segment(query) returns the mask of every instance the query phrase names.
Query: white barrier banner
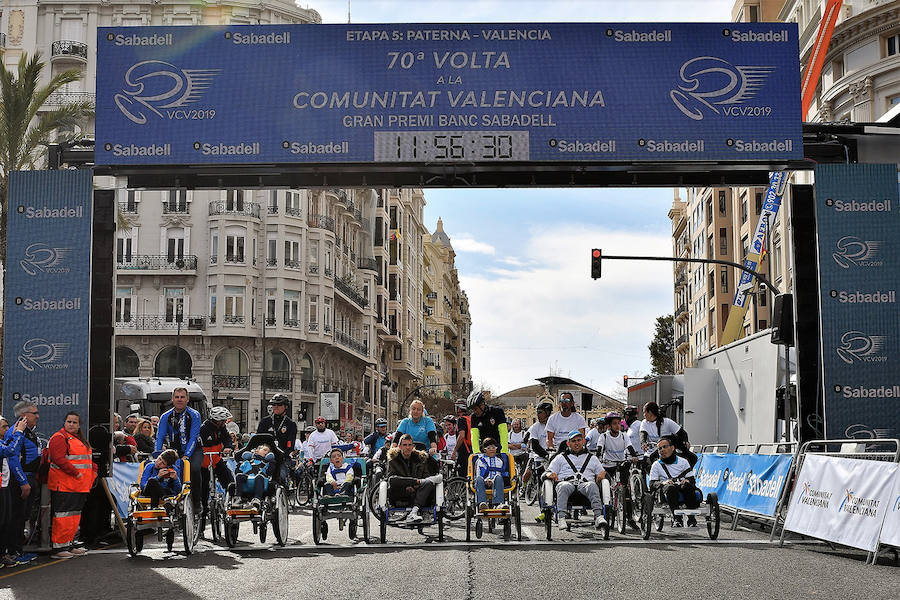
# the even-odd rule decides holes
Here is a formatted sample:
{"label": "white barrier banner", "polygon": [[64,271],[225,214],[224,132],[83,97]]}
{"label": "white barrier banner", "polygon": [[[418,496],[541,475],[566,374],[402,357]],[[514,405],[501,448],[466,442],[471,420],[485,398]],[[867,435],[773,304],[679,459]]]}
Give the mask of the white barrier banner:
{"label": "white barrier banner", "polygon": [[888,508],[885,515],[885,519],[881,536],[881,543],[890,545],[900,547],[900,469],[897,474],[895,474],[893,487]]}
{"label": "white barrier banner", "polygon": [[874,552],[890,500],[898,465],[894,463],[857,459],[851,459],[810,454],[806,455],[792,495],[785,524],[787,530],[840,544]]}

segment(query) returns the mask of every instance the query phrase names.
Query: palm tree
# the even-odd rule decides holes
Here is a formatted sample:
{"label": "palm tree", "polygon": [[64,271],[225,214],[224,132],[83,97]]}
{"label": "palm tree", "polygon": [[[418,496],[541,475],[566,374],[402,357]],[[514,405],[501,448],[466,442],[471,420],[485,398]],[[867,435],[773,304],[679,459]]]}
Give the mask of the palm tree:
{"label": "palm tree", "polygon": [[[16,72],[10,71],[0,60],[0,262],[4,291],[6,287],[7,200],[10,171],[33,169],[42,164],[46,148],[49,144],[54,131],[67,131],[84,122],[94,114],[93,102],[73,102],[51,111],[39,112],[50,96],[66,85],[81,79],[83,73],[76,69],[68,70],[53,76],[46,85],[40,86],[41,74],[45,66],[38,51],[29,58],[26,53],[21,56]],[[57,135],[57,142],[71,141],[76,135]],[[0,346],[0,371],[3,363],[3,350]]]}

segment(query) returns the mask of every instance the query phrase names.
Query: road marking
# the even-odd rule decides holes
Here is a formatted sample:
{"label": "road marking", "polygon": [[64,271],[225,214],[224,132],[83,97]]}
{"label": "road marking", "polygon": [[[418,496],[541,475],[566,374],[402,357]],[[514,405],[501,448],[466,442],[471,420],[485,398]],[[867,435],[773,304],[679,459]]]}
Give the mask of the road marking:
{"label": "road marking", "polygon": [[66,561],[72,559],[55,559],[50,562],[29,567],[24,569],[21,569],[14,567],[16,569],[14,572],[10,573],[0,576],[0,580],[22,574]]}

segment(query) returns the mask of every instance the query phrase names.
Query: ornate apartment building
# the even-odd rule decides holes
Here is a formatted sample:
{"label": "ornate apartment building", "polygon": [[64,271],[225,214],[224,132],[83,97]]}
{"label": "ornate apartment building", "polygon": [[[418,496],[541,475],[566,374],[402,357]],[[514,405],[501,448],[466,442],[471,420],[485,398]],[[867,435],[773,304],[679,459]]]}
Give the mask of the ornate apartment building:
{"label": "ornate apartment building", "polygon": [[[424,382],[424,346],[425,338],[424,239],[431,239],[423,223],[424,193],[417,189],[270,189],[177,190],[123,189],[117,189],[120,213],[128,226],[117,232],[115,306],[115,373],[117,377],[181,376],[194,378],[217,403],[230,407],[243,431],[266,413],[265,400],[277,392],[287,394],[292,402],[291,415],[308,425],[318,413],[319,392],[340,393],[340,425],[346,434],[368,432],[377,416],[395,420],[402,401]],[[105,26],[225,24],[322,23],[317,11],[299,8],[291,1],[205,3],[88,1],[76,3],[9,0],[0,10],[0,41],[5,65],[14,67],[22,53],[41,52],[49,66],[47,78],[65,69],[80,69],[85,77],[49,99],[47,109],[77,100],[93,101],[96,76],[96,29]]]}

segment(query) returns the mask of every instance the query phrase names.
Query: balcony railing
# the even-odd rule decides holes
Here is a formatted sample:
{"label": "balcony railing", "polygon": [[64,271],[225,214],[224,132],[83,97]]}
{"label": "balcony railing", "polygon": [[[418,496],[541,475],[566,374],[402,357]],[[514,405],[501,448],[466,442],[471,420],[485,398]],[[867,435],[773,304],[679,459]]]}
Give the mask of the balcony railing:
{"label": "balcony railing", "polygon": [[323,328],[324,333],[329,334],[330,334],[332,330],[332,326],[329,324],[325,324]]}
{"label": "balcony railing", "polygon": [[147,270],[158,271],[162,270],[173,271],[196,270],[197,266],[197,256],[193,255],[174,256],[164,255],[126,255],[124,256],[117,256],[117,269],[121,271],[126,270]]}
{"label": "balcony railing", "polygon": [[267,207],[267,214],[272,215],[277,215],[278,213],[278,208],[277,204],[269,204]]}
{"label": "balcony railing", "polygon": [[69,40],[56,40],[51,45],[51,58],[64,57],[75,57],[86,61],[88,56],[88,46],[84,42]]}
{"label": "balcony railing", "polygon": [[678,337],[675,343],[676,348],[688,342],[688,334],[686,333]]}
{"label": "balcony railing", "polygon": [[345,190],[337,188],[331,188],[327,191],[337,197],[338,201],[339,202],[346,205],[349,201],[348,196]]}
{"label": "balcony railing", "polygon": [[4,33],[0,33],[0,48],[5,48],[6,46],[7,39],[7,35]]}
{"label": "balcony railing", "polygon": [[326,229],[333,232],[334,230],[334,219],[330,217],[323,215],[310,215],[308,220],[308,224],[310,227]]}
{"label": "balcony railing", "polygon": [[292,207],[288,206],[284,208],[284,213],[289,216],[296,217],[302,217],[302,209],[297,207]]}
{"label": "balcony railing", "polygon": [[169,202],[167,201],[163,203],[163,214],[189,214],[190,210],[190,203],[186,202]]}
{"label": "balcony railing", "polygon": [[227,254],[225,258],[226,263],[238,264],[242,264],[246,263],[244,254],[239,254],[235,255]]}
{"label": "balcony railing", "polygon": [[230,201],[213,201],[209,203],[209,215],[237,215],[250,216],[256,218],[260,218],[260,205],[255,202],[248,202],[244,201],[238,202]]}
{"label": "balcony railing", "polygon": [[359,258],[357,262],[357,266],[359,269],[366,270],[377,271],[377,262],[375,258]]}
{"label": "balcony railing", "polygon": [[[127,329],[145,331],[170,330],[175,332],[178,328],[178,324],[175,320],[174,315],[126,315],[126,320],[116,321],[115,327],[119,329]],[[205,330],[206,326],[206,317],[199,315],[184,315],[181,325],[181,329],[186,331]]]}
{"label": "balcony railing", "polygon": [[333,269],[329,267],[325,267],[324,271],[324,275],[327,277],[332,277],[333,275]]}
{"label": "balcony railing", "polygon": [[449,343],[445,343],[444,346],[445,351],[450,351],[453,355],[457,355],[458,352],[456,347]]}
{"label": "balcony railing", "polygon": [[364,309],[368,307],[368,302],[362,295],[346,282],[335,276],[334,281],[335,287],[343,294],[359,306]]}
{"label": "balcony railing", "polygon": [[245,321],[244,316],[233,315],[229,315],[225,314],[223,318],[223,324],[231,324],[233,325],[238,324],[244,324]]}
{"label": "balcony railing", "polygon": [[301,392],[310,393],[316,393],[316,381],[313,379],[301,379]]}
{"label": "balcony railing", "polygon": [[308,331],[313,332],[318,332],[318,322],[310,322],[308,325]]}
{"label": "balcony railing", "polygon": [[267,258],[266,261],[266,266],[269,267],[277,267],[278,262],[276,258]]}
{"label": "balcony railing", "polygon": [[337,343],[353,350],[359,353],[368,356],[368,346],[353,338],[349,335],[341,331],[336,331],[334,334],[334,338]]}
{"label": "balcony railing", "polygon": [[286,318],[285,320],[284,318],[284,326],[287,327],[293,328],[297,328],[301,325],[299,319],[290,319]]}
{"label": "balcony railing", "polygon": [[435,292],[428,292],[430,293],[426,294],[426,299],[431,300],[436,300],[437,298],[437,293]]}
{"label": "balcony railing", "polygon": [[124,214],[137,214],[138,210],[138,205],[136,202],[120,201],[118,204],[120,212]]}
{"label": "balcony railing", "polygon": [[687,305],[688,304],[682,304],[677,307],[677,308],[675,312],[675,317],[677,318],[683,314],[686,314],[688,310]]}
{"label": "balcony railing", "polygon": [[47,106],[62,106],[79,103],[87,103],[94,104],[96,96],[94,92],[66,92],[58,91],[50,95],[44,103]]}
{"label": "balcony railing", "polygon": [[267,371],[264,375],[264,384],[267,390],[292,391],[292,378],[289,372],[283,371]]}
{"label": "balcony railing", "polygon": [[250,385],[250,375],[235,375],[213,374],[212,377],[212,384],[214,388],[227,389],[249,389]]}
{"label": "balcony railing", "polygon": [[319,266],[316,264],[310,264],[308,270],[310,274],[314,274],[314,275],[319,273]]}

